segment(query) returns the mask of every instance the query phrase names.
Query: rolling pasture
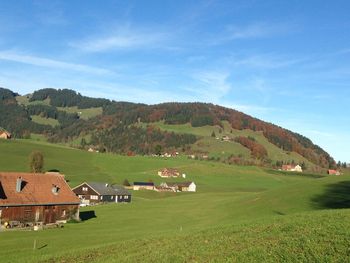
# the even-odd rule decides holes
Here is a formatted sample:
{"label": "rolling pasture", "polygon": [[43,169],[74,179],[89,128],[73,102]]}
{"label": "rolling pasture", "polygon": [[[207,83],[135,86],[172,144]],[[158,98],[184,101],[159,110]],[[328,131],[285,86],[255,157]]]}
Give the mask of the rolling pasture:
{"label": "rolling pasture", "polygon": [[[2,171],[28,171],[28,157],[31,151],[40,150],[44,153],[46,170],[56,169],[64,173],[71,186],[75,186],[84,181],[97,181],[121,184],[127,178],[129,182],[153,180],[157,184],[165,180],[156,175],[158,169],[165,167],[175,167],[187,175],[186,180],[196,181],[198,191],[194,193],[162,193],[143,191],[133,191],[132,204],[112,204],[81,208],[82,223],[67,223],[64,228],[41,231],[8,231],[0,233],[0,262],[212,262],[274,262],[278,261],[291,262],[327,262],[334,261],[343,262],[350,257],[350,209],[335,210],[334,208],[349,208],[350,175],[313,177],[281,173],[257,167],[232,166],[217,162],[189,160],[185,157],[164,159],[156,157],[146,157],[138,156],[130,157],[108,154],[93,153],[38,141],[26,140],[13,141],[0,141],[0,166]],[[36,249],[32,248],[36,241]]]}

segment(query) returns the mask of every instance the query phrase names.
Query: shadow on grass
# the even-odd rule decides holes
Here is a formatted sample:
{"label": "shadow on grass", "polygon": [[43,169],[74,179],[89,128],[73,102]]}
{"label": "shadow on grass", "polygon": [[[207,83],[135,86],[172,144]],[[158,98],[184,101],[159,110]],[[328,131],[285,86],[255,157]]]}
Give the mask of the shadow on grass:
{"label": "shadow on grass", "polygon": [[329,209],[350,208],[350,181],[345,181],[327,186],[326,190],[323,194],[316,196],[312,199],[316,208],[322,209],[326,208]]}
{"label": "shadow on grass", "polygon": [[98,217],[95,215],[95,211],[93,210],[89,210],[91,211],[84,211],[80,212],[79,216],[81,220],[82,221],[86,221],[90,219]]}

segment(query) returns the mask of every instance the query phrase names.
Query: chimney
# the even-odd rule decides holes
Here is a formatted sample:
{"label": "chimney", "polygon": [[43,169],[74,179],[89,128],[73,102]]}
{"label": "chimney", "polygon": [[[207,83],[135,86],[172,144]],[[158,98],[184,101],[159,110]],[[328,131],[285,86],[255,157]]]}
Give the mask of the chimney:
{"label": "chimney", "polygon": [[19,192],[17,193],[21,192],[22,188],[22,181],[23,183],[22,177],[18,177],[20,178],[17,178],[16,183],[16,192]]}

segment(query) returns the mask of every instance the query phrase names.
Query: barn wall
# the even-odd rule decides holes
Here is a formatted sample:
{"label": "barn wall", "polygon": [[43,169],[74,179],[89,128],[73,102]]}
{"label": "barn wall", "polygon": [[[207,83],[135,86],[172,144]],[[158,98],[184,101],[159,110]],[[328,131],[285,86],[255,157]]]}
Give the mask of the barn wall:
{"label": "barn wall", "polygon": [[71,219],[79,219],[79,205],[48,205],[46,206],[27,206],[5,207],[1,207],[2,212],[1,213],[1,224],[10,221],[20,221],[21,223],[44,222],[44,224],[53,223],[59,221],[63,221]]}

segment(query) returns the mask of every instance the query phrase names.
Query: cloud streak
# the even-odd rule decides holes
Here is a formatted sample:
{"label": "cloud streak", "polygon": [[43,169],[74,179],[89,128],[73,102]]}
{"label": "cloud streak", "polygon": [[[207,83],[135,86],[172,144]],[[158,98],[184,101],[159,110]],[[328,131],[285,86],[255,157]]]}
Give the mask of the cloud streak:
{"label": "cloud streak", "polygon": [[159,44],[165,41],[169,37],[165,33],[147,30],[137,29],[133,29],[127,25],[125,26],[119,27],[111,34],[101,35],[88,38],[69,43],[71,47],[87,52],[102,52],[114,50],[140,49],[143,48],[154,48],[159,47]]}
{"label": "cloud streak", "polygon": [[112,72],[108,70],[101,68],[80,64],[71,63],[58,60],[55,60],[47,58],[29,55],[20,54],[9,51],[0,51],[0,60],[4,60],[9,61],[25,64],[43,67],[70,70],[81,72],[96,74],[108,74]]}

